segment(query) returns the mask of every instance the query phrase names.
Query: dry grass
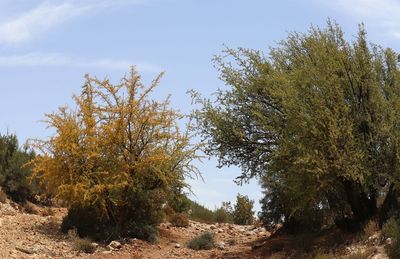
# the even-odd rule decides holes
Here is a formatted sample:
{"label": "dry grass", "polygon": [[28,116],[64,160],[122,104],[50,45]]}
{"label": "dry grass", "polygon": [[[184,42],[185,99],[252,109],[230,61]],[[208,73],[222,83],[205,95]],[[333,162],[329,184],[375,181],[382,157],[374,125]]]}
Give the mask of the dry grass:
{"label": "dry grass", "polygon": [[37,215],[40,214],[39,210],[38,210],[36,205],[28,201],[23,205],[23,208],[26,213],[33,214]]}
{"label": "dry grass", "polygon": [[373,235],[378,231],[379,231],[379,226],[377,222],[373,220],[371,220],[364,226],[363,230],[364,238],[368,239],[367,238]]}
{"label": "dry grass", "polygon": [[68,233],[69,238],[73,241],[73,248],[77,251],[83,252],[86,253],[94,253],[96,249],[96,248],[91,239],[87,238],[80,238],[77,234],[76,230],[70,230]]}
{"label": "dry grass", "polygon": [[0,203],[5,203],[7,200],[7,196],[5,192],[1,189],[0,190]]}

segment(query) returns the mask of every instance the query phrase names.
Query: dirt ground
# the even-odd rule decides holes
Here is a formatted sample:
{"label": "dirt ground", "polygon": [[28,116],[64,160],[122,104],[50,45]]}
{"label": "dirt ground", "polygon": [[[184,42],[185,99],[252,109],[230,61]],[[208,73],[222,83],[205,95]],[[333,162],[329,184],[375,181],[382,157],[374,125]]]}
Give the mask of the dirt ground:
{"label": "dirt ground", "polygon": [[[231,224],[208,224],[191,221],[189,227],[185,228],[173,227],[168,223],[164,223],[159,226],[160,235],[158,244],[151,244],[142,240],[134,239],[117,240],[122,246],[118,249],[109,249],[106,244],[99,244],[96,250],[92,255],[77,251],[74,247],[74,239],[60,232],[60,226],[62,218],[66,213],[66,209],[60,208],[43,208],[32,205],[24,208],[7,200],[6,202],[0,204],[0,259],[55,258],[66,259],[70,258],[105,259],[125,259],[136,258],[140,259],[207,258],[235,259],[244,258],[254,259],[259,258],[288,258],[288,244],[292,246],[293,240],[286,236],[272,235],[262,227],[250,226],[242,226]],[[331,231],[320,238],[316,245],[318,249],[324,247],[334,252],[336,258],[350,258],[349,255],[368,252],[368,258],[377,259],[388,259],[384,249],[385,241],[378,232],[363,240],[355,242],[350,237]],[[187,242],[194,237],[205,232],[210,232],[214,234],[216,247],[210,250],[196,251],[187,248]],[[296,237],[297,245],[305,241],[304,237]]]}

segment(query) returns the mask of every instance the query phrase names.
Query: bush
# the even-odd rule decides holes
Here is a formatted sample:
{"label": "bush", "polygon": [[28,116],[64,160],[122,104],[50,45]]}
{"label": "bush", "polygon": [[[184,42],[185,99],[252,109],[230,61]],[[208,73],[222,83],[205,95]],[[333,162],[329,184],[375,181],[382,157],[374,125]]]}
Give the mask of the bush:
{"label": "bush", "polygon": [[80,238],[77,234],[75,230],[72,230],[68,232],[69,237],[72,239],[73,243],[73,248],[78,251],[86,253],[94,253],[96,249],[96,248],[93,244],[92,240],[91,240],[88,238]]}
{"label": "bush", "polygon": [[213,211],[212,211],[197,203],[193,201],[191,201],[191,204],[189,212],[189,218],[193,220],[201,222],[210,223],[214,222],[215,218]]}
{"label": "bush", "polygon": [[189,225],[189,220],[187,214],[183,213],[176,213],[171,217],[170,222],[171,224],[176,227],[188,227]]}
{"label": "bush", "polygon": [[382,233],[386,238],[390,238],[392,239],[392,243],[387,247],[387,251],[390,258],[400,258],[400,228],[399,221],[393,218],[391,218],[384,224],[382,229]]}
{"label": "bush", "polygon": [[[187,127],[188,131],[182,132],[177,125],[184,116],[170,107],[169,100],[160,101],[152,100],[150,94],[157,85],[161,75],[154,80],[149,87],[145,87],[136,71],[132,68],[131,73],[123,78],[119,85],[112,85],[109,80],[99,80],[94,77],[87,76],[81,94],[74,96],[75,108],[62,107],[57,112],[47,115],[47,125],[57,133],[51,138],[33,143],[40,152],[30,163],[32,170],[32,178],[36,180],[50,193],[54,194],[69,207],[69,212],[62,225],[64,232],[75,227],[79,236],[97,239],[104,239],[124,237],[133,237],[142,238],[153,242],[156,238],[156,226],[163,218],[163,206],[186,186],[185,177],[198,172],[191,164],[192,160],[197,158],[196,151],[198,147],[190,142],[191,127]],[[184,202],[177,199],[176,204],[177,209],[185,210]]]}
{"label": "bush", "polygon": [[7,200],[7,196],[5,192],[1,189],[0,190],[0,203],[5,203]]}
{"label": "bush", "polygon": [[30,202],[25,202],[23,206],[24,210],[26,213],[38,215],[39,213],[39,211],[35,204],[34,204]]}
{"label": "bush", "polygon": [[214,240],[214,236],[212,233],[208,232],[206,232],[190,240],[187,245],[188,247],[189,248],[193,250],[209,250],[215,247]]}
{"label": "bush", "polygon": [[373,220],[369,220],[365,225],[363,229],[364,238],[367,239],[378,231],[379,231],[379,226],[377,222]]}
{"label": "bush", "polygon": [[34,152],[27,149],[20,149],[18,143],[17,137],[14,135],[0,135],[0,185],[5,193],[15,202],[23,202],[32,197],[33,189],[29,184],[27,178],[31,175],[31,171],[29,168],[25,168],[24,165],[31,160],[35,156]]}
{"label": "bush", "polygon": [[233,221],[233,214],[231,204],[230,202],[223,202],[221,207],[217,208],[214,212],[214,218],[215,222],[222,223],[232,223]]}
{"label": "bush", "polygon": [[234,207],[233,214],[233,219],[235,224],[244,225],[248,225],[253,223],[254,219],[254,213],[253,209],[254,201],[251,201],[247,196],[243,196],[239,194],[238,193],[236,203]]}
{"label": "bush", "polygon": [[163,217],[162,206],[162,197],[158,198],[160,194],[155,191],[147,191],[139,190],[128,195],[129,203],[122,207],[111,207],[115,214],[123,216],[117,219],[103,216],[97,206],[88,206],[82,207],[78,206],[74,206],[69,209],[67,215],[62,221],[61,230],[65,233],[72,229],[77,229],[77,234],[81,237],[89,237],[95,240],[113,239],[117,239],[121,237],[130,237],[142,239],[153,243],[157,241],[158,233],[155,226],[161,222]]}

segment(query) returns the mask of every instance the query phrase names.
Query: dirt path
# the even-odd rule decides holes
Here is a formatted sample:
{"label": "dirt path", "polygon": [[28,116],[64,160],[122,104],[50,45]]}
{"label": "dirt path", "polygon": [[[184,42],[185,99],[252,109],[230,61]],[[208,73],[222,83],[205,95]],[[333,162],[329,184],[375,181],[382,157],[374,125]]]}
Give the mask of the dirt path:
{"label": "dirt path", "polygon": [[[178,228],[163,224],[159,227],[160,233],[160,238],[158,244],[153,245],[136,239],[130,240],[127,244],[123,246],[121,250],[110,253],[106,252],[91,255],[90,258],[102,258],[106,259],[110,258],[127,258],[160,259],[191,258],[197,259],[198,258],[261,258],[250,256],[251,244],[260,237],[268,235],[263,229],[254,228],[253,226],[240,226],[229,224],[205,224],[191,221],[189,228]],[[216,248],[210,250],[196,251],[190,249],[186,247],[187,242],[194,237],[206,231],[214,233],[215,237]]]}
{"label": "dirt path", "polygon": [[[114,251],[109,251],[105,245],[100,245],[94,254],[87,254],[78,252],[74,248],[73,240],[59,231],[61,221],[67,210],[54,208],[50,210],[34,206],[30,214],[15,203],[8,201],[0,204],[0,258],[14,258],[18,259],[31,258],[58,258],[62,259],[73,258],[98,258],[102,259],[135,258],[167,259],[171,258],[258,258],[249,256],[252,241],[269,234],[265,229],[251,226],[240,226],[229,224],[207,224],[190,221],[190,227],[184,228],[173,227],[166,222],[159,227],[160,235],[159,241],[156,245],[135,239],[121,240],[122,248]],[[214,232],[216,248],[205,251],[195,251],[186,247],[187,241],[204,232]]]}

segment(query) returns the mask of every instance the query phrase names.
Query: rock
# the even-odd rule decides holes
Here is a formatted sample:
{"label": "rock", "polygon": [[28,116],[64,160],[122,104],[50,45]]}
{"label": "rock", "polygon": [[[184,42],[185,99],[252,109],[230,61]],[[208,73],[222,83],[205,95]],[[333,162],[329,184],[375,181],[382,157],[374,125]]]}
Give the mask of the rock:
{"label": "rock", "polygon": [[385,244],[390,245],[392,244],[392,239],[391,238],[387,238],[385,241]]}
{"label": "rock", "polygon": [[93,242],[91,243],[94,248],[98,248],[99,245],[97,244],[99,243]]}
{"label": "rock", "polygon": [[118,250],[122,248],[122,244],[120,242],[116,241],[111,241],[109,245],[107,247],[111,248],[109,249],[112,250]]}
{"label": "rock", "polygon": [[223,242],[219,242],[216,246],[218,249],[223,250],[225,249],[225,243]]}
{"label": "rock", "polygon": [[182,246],[178,243],[176,243],[175,246],[175,248],[180,248]]}
{"label": "rock", "polygon": [[15,249],[26,254],[34,254],[34,251],[31,249],[22,247],[16,246]]}
{"label": "rock", "polygon": [[247,233],[246,231],[246,236],[251,236],[255,235],[255,232],[253,231],[248,231]]}

